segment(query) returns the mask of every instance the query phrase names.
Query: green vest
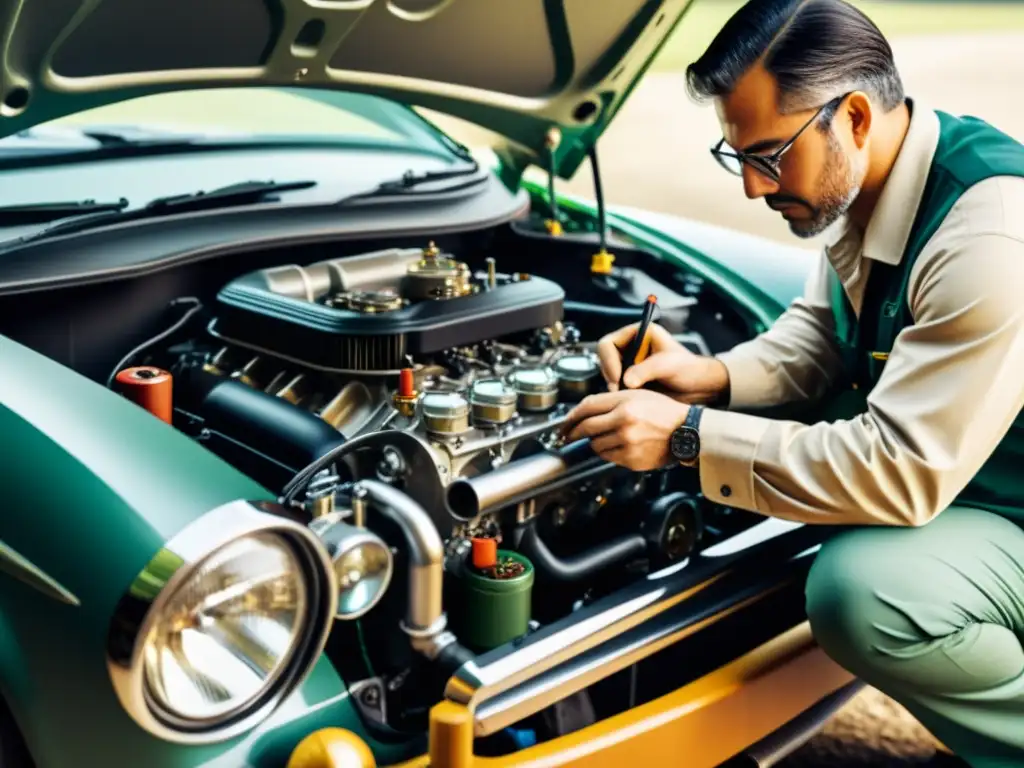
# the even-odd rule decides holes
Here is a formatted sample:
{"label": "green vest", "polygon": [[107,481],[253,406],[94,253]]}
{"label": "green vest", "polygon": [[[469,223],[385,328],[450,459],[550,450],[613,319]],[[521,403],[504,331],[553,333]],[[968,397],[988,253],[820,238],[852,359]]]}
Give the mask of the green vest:
{"label": "green vest", "polygon": [[[859,322],[835,271],[831,269],[831,293],[837,340],[844,362],[845,376],[822,405],[822,412],[815,414],[828,420],[848,419],[867,411],[866,398],[879,379],[898,333],[914,322],[907,300],[908,283],[916,258],[962,194],[970,186],[994,176],[1024,176],[1024,146],[981,120],[969,117],[958,118],[938,112],[941,129],[938,145],[903,257],[896,266],[876,262],[871,265]],[[1024,518],[1024,412],[1020,413],[996,450],[954,502],[958,505],[985,509],[1012,517]],[[972,418],[972,403],[964,402],[964,419]]]}

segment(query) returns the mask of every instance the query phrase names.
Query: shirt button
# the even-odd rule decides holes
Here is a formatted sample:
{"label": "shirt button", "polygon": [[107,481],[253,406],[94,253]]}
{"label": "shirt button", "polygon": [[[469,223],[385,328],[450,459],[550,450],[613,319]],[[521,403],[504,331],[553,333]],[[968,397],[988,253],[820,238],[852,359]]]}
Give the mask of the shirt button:
{"label": "shirt button", "polygon": [[731,488],[727,485],[723,485],[720,490],[721,495],[724,497],[729,497],[731,494]]}

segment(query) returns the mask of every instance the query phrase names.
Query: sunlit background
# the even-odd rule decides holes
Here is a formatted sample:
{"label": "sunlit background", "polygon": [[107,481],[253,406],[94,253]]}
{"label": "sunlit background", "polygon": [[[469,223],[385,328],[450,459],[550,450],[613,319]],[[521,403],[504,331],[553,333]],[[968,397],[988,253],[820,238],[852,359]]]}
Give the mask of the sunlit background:
{"label": "sunlit background", "polygon": [[[749,201],[744,198],[741,180],[722,171],[707,150],[721,135],[712,107],[694,105],[685,93],[684,71],[687,64],[697,58],[732,13],[743,3],[738,0],[698,0],[598,145],[606,196],[611,203],[664,211],[793,243],[794,239],[784,222],[761,201]],[[854,1],[882,30],[891,41],[907,92],[918,101],[944,111],[982,117],[1016,138],[1024,141],[1024,2],[951,2],[943,0]],[[584,165],[566,188],[582,195],[593,196],[588,167]]]}

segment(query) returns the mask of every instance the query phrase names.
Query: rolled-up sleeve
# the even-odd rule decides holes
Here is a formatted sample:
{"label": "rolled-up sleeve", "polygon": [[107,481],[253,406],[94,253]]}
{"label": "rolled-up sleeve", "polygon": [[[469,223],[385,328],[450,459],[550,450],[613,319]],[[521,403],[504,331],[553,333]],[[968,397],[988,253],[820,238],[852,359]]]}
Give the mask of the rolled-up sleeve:
{"label": "rolled-up sleeve", "polygon": [[899,333],[879,380],[868,399],[866,412],[849,420],[808,425],[724,411],[706,410],[701,425],[700,477],[703,493],[713,501],[774,517],[806,523],[898,525],[920,525],[928,522],[955,499],[997,447],[1024,406],[1024,241],[1019,227],[1007,231],[978,233],[929,250],[919,258],[911,274],[909,305],[916,322]]}
{"label": "rolled-up sleeve", "polygon": [[730,390],[729,410],[748,409],[817,399],[825,392],[841,367],[839,353],[834,343],[834,324],[827,281],[828,261],[823,252],[808,277],[803,295],[794,301],[766,332],[717,356],[729,372]]}

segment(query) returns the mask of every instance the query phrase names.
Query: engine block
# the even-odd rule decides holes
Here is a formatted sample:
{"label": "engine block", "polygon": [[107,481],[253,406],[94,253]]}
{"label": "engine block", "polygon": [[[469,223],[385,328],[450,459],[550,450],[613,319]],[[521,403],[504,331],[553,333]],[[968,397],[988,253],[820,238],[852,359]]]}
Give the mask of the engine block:
{"label": "engine block", "polygon": [[[635,473],[600,459],[585,441],[562,446],[558,432],[573,404],[606,388],[592,339],[584,341],[580,328],[595,336],[594,309],[625,325],[630,309],[567,301],[562,284],[538,275],[499,272],[494,258],[480,272],[430,243],[424,249],[386,249],[310,263],[276,266],[242,275],[220,290],[205,332],[162,349],[145,360],[173,383],[173,424],[279,496],[284,512],[310,526],[332,557],[340,595],[328,650],[366,722],[409,733],[423,730],[425,712],[441,696],[437,687],[477,654],[502,648],[511,653],[526,636],[555,626],[575,638],[574,618],[603,601],[610,607],[597,617],[626,633],[633,609],[615,602],[654,573],[677,572],[700,552],[757,524],[758,517],[709,503],[699,492],[699,480],[684,472]],[[670,312],[671,330],[680,342],[706,352],[704,341],[685,322],[697,299],[675,296]],[[568,707],[589,721],[589,691],[580,689]],[[605,275],[596,296],[611,293]],[[580,327],[566,320],[569,305]],[[585,634],[573,641],[592,649]],[[573,283],[572,295],[591,295]]]}
{"label": "engine block", "polygon": [[459,525],[480,523],[475,501],[457,488],[449,502],[446,489],[456,481],[491,473],[514,458],[549,446],[571,405],[604,387],[596,354],[581,343],[577,329],[562,322],[564,291],[556,282],[517,273],[500,274],[490,258],[486,272],[472,276],[468,266],[430,244],[424,249],[391,249],[324,261],[304,267],[290,264],[243,275],[220,291],[216,317],[208,328],[216,346],[201,342],[174,363],[178,412],[210,447],[271,486],[341,443],[354,441],[362,447],[347,458],[352,478],[371,477],[400,486],[428,507],[439,530],[449,535]]}

